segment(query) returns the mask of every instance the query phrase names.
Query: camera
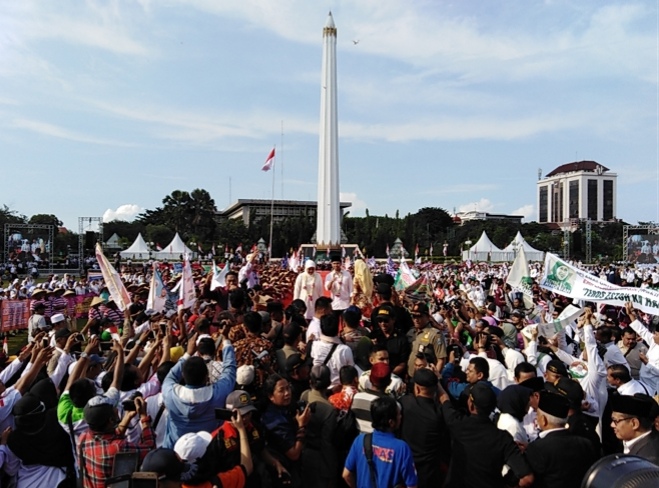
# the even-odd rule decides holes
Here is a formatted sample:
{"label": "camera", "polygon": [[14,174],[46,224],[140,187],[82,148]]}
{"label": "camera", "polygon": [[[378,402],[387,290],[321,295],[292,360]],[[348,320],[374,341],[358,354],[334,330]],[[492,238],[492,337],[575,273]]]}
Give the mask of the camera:
{"label": "camera", "polygon": [[303,401],[305,400],[301,400],[297,402],[296,407],[296,411],[301,414],[305,409],[308,403],[309,402]]}
{"label": "camera", "polygon": [[462,350],[460,346],[456,344],[450,344],[452,345],[447,346],[447,351],[450,355],[450,351],[454,353],[454,357],[456,361],[461,359],[462,355]]}
{"label": "camera", "polygon": [[124,411],[136,411],[135,399],[143,396],[141,392],[137,391],[135,391],[130,395],[128,399],[123,401],[122,403],[122,407]]}
{"label": "camera", "polygon": [[238,412],[227,409],[220,408],[216,408],[215,411],[215,418],[218,420],[226,421],[230,421],[233,419],[237,418],[237,413]]}

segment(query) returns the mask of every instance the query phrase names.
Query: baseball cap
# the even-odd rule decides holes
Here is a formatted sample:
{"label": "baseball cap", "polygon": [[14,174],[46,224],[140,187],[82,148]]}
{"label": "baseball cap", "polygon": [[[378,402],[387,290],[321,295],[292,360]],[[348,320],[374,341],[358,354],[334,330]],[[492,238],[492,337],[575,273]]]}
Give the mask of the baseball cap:
{"label": "baseball cap", "polygon": [[88,356],[88,360],[90,365],[101,364],[105,362],[106,360],[107,359],[96,354],[91,354]]}
{"label": "baseball cap", "polygon": [[155,472],[169,480],[174,481],[187,481],[193,478],[196,471],[192,464],[181,461],[174,450],[163,448],[157,448],[146,455],[142,464],[141,472]]}
{"label": "baseball cap", "polygon": [[245,386],[250,385],[254,381],[255,373],[255,369],[253,365],[243,365],[238,367],[236,373],[236,382],[238,385]]}
{"label": "baseball cap", "polygon": [[429,315],[429,309],[427,304],[422,302],[417,302],[419,303],[414,304],[411,311],[412,315]]}
{"label": "baseball cap", "polygon": [[242,390],[236,390],[228,395],[226,402],[226,408],[230,410],[237,409],[243,416],[247,413],[252,411],[256,411],[257,409],[254,405],[250,396],[246,391]]}
{"label": "baseball cap", "polygon": [[203,431],[195,432],[185,434],[178,439],[174,446],[174,452],[184,461],[194,463],[205,454],[206,450],[212,439],[212,437],[210,433]]}
{"label": "baseball cap", "polygon": [[379,305],[378,310],[375,319],[384,318],[394,318],[394,310],[392,306],[385,304],[380,306]]}

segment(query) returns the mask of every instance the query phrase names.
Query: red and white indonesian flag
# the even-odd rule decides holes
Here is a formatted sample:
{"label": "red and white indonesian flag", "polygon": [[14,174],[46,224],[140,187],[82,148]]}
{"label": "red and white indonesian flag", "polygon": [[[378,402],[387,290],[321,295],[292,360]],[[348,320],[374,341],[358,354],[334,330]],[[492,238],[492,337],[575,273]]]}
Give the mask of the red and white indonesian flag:
{"label": "red and white indonesian flag", "polygon": [[193,307],[196,301],[196,295],[192,273],[191,266],[187,254],[184,258],[183,272],[178,286],[179,296],[177,303],[178,311]]}
{"label": "red and white indonesian flag", "polygon": [[97,243],[95,251],[96,257],[104,280],[112,299],[115,303],[120,311],[124,311],[131,303],[130,297],[118,273],[109,262],[103,253],[101,246]]}
{"label": "red and white indonesian flag", "polygon": [[261,170],[266,172],[270,170],[274,164],[275,154],[275,148],[273,148],[270,152]]}

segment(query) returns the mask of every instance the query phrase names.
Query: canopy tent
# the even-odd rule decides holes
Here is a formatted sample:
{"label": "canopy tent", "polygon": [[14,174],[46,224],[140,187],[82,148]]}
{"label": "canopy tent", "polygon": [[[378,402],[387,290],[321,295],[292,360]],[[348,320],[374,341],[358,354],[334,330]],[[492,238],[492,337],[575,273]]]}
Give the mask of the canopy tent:
{"label": "canopy tent", "polygon": [[473,245],[470,249],[463,251],[462,256],[463,261],[469,260],[474,261],[482,261],[497,262],[506,261],[507,255],[490,240],[485,231],[484,230],[481,236],[477,243]]}
{"label": "canopy tent", "polygon": [[106,249],[121,249],[120,241],[120,237],[115,233],[106,241],[105,245]]}
{"label": "canopy tent", "polygon": [[144,260],[150,258],[150,251],[140,232],[137,237],[133,243],[129,248],[125,250],[120,252],[120,256],[125,259],[133,259]]}
{"label": "canopy tent", "polygon": [[519,231],[518,232],[512,242],[503,250],[508,256],[508,261],[514,261],[517,251],[521,248],[523,248],[528,261],[544,261],[545,253],[534,248],[529,244],[525,240]]}
{"label": "canopy tent", "polygon": [[195,254],[185,244],[180,237],[177,232],[172,241],[160,251],[155,254],[155,258],[159,260],[180,260],[181,256],[185,256],[187,254],[190,258],[194,258]]}

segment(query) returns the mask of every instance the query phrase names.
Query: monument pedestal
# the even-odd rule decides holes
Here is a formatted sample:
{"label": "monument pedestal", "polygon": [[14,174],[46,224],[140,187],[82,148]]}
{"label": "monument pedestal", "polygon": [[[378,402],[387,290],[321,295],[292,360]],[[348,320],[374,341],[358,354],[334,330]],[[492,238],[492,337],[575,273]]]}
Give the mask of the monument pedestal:
{"label": "monument pedestal", "polygon": [[357,244],[345,244],[338,247],[323,248],[319,247],[315,244],[301,244],[302,254],[301,259],[308,258],[312,259],[318,263],[326,261],[329,262],[330,258],[330,254],[337,253],[342,255],[345,248],[345,256],[354,260],[355,256],[361,256],[361,253],[355,254],[355,250],[360,248]]}

